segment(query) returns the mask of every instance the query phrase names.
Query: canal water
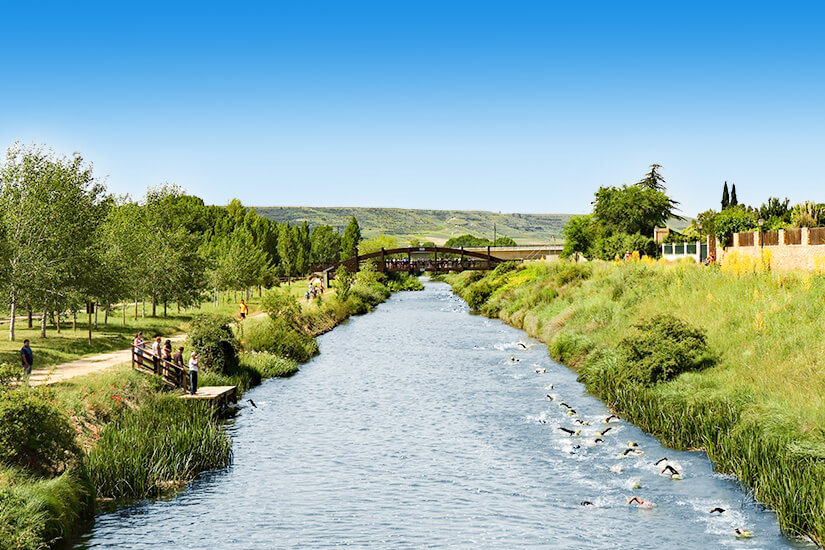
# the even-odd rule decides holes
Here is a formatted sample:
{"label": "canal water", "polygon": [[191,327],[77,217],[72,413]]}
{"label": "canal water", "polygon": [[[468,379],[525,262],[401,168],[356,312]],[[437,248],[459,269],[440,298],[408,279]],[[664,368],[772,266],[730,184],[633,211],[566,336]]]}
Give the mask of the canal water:
{"label": "canal water", "polygon": [[[704,453],[672,451],[626,422],[604,424],[609,412],[601,402],[585,393],[572,371],[550,360],[545,346],[498,321],[470,314],[466,305],[443,283],[427,283],[424,291],[398,293],[371,314],[353,319],[318,339],[321,353],[290,379],[272,379],[244,395],[243,408],[229,428],[234,441],[234,465],[203,476],[169,500],[138,503],[98,516],[93,529],[77,548],[235,548],[239,549],[352,547],[613,548],[785,548],[799,546],[780,533],[775,516],[761,507],[730,477],[715,474]],[[682,479],[663,478],[654,462],[664,457],[682,473]],[[634,496],[656,504],[650,509],[626,504]],[[735,538],[737,526],[752,532],[752,539]],[[631,441],[641,453],[621,457]],[[611,427],[601,443],[594,443],[596,432]],[[724,514],[709,514],[715,506],[726,509]],[[570,436],[558,427],[582,431]]]}

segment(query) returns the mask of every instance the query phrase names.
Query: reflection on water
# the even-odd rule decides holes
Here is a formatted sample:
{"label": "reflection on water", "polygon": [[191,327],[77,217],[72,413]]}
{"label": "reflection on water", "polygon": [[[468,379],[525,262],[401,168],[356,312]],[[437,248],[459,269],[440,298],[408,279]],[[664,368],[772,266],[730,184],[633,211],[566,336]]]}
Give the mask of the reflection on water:
{"label": "reflection on water", "polygon": [[[171,500],[138,504],[100,515],[79,548],[257,548],[353,546],[359,547],[638,548],[778,548],[795,546],[779,532],[775,516],[755,503],[732,478],[714,474],[705,454],[664,449],[652,438],[624,422],[604,424],[609,413],[601,402],[585,394],[572,372],[549,359],[545,346],[500,322],[470,315],[466,306],[444,284],[432,283],[422,292],[397,294],[371,314],[353,320],[318,339],[322,353],[290,380],[270,380],[246,394],[258,407],[244,407],[230,428],[234,440],[235,464],[226,470],[204,475]],[[683,474],[679,481],[662,476],[654,462],[663,457]],[[633,495],[656,505],[644,510],[626,504]],[[754,533],[751,539],[737,539],[732,531],[741,525]],[[642,453],[622,455],[630,442]],[[725,514],[708,514],[716,506],[726,509]],[[610,426],[599,444],[596,433]]]}

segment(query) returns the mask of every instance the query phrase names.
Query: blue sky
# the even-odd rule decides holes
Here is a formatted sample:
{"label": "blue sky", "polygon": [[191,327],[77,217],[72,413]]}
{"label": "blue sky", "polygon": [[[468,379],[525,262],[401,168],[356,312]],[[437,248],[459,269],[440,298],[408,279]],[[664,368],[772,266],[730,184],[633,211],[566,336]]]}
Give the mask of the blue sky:
{"label": "blue sky", "polygon": [[636,182],[653,162],[663,165],[670,192],[688,216],[718,205],[723,180],[735,183],[740,201],[761,204],[769,195],[825,202],[825,33],[821,32],[825,3],[648,2],[456,1],[445,0],[311,1],[296,2],[200,4],[3,2],[0,50],[4,52],[0,85],[0,146],[42,142],[61,152],[81,151],[114,192],[141,196],[148,185],[171,181],[217,205],[237,196],[247,205],[382,206],[533,212],[587,212],[596,187]]}

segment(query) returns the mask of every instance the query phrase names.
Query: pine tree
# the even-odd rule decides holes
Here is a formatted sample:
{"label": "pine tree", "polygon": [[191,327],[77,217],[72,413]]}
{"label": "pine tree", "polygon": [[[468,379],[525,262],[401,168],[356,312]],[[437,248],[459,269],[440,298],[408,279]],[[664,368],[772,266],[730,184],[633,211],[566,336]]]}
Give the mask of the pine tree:
{"label": "pine tree", "polygon": [[724,184],[721,202],[721,209],[723,210],[727,209],[730,205],[730,199],[728,187],[725,180]]}
{"label": "pine tree", "polygon": [[731,191],[730,202],[730,206],[736,206],[738,205],[738,201],[736,193],[736,189],[735,184],[732,184]]}
{"label": "pine tree", "polygon": [[650,167],[650,172],[645,175],[643,179],[635,184],[647,189],[651,189],[659,191],[665,191],[665,180],[658,171],[662,166],[657,164],[652,164]]}

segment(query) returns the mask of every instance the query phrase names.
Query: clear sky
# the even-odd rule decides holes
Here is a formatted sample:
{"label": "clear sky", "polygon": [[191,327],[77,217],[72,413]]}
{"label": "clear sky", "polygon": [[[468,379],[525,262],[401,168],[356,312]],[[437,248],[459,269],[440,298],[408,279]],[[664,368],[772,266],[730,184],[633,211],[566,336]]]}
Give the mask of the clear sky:
{"label": "clear sky", "polygon": [[770,195],[825,202],[825,2],[702,2],[457,0],[294,1],[259,3],[176,3],[0,2],[0,51],[4,52],[0,81],[0,146],[42,142],[62,153],[80,152],[106,177],[111,191],[141,196],[148,185],[171,181],[217,205],[237,196],[247,205],[382,206],[533,212],[587,212],[597,186],[636,182],[653,162],[663,165],[669,189],[687,216],[718,205],[723,181],[735,182],[740,202],[761,203]]}

